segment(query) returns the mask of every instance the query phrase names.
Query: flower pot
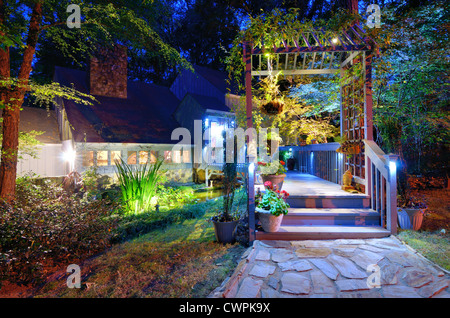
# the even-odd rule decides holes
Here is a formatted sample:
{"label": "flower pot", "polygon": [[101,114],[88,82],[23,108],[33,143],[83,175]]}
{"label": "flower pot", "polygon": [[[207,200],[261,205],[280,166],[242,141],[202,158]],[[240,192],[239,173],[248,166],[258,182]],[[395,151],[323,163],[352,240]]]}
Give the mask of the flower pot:
{"label": "flower pot", "polygon": [[398,208],[398,212],[397,212],[400,228],[405,229],[412,229],[416,231],[420,229],[422,225],[423,221],[423,213],[422,209],[404,208]]}
{"label": "flower pot", "polygon": [[284,214],[281,214],[278,216],[272,214],[267,210],[256,208],[256,212],[258,212],[258,217],[262,227],[265,232],[276,232],[279,230]]}
{"label": "flower pot", "polygon": [[286,174],[283,174],[279,175],[261,175],[264,184],[266,181],[270,181],[274,186],[275,184],[277,188],[276,189],[281,191],[284,179],[286,176]]}
{"label": "flower pot", "polygon": [[238,221],[237,220],[228,222],[221,222],[212,220],[214,227],[216,240],[220,243],[225,243],[223,244],[232,243],[235,241],[236,229]]}
{"label": "flower pot", "polygon": [[411,224],[408,213],[403,209],[402,208],[398,208],[397,216],[399,225],[401,229],[411,229],[412,225]]}
{"label": "flower pot", "polygon": [[421,209],[405,208],[407,214],[408,214],[410,221],[412,225],[412,229],[416,231],[420,229],[422,225],[423,219],[423,210]]}
{"label": "flower pot", "polygon": [[266,114],[269,115],[277,115],[281,113],[283,109],[284,105],[284,103],[278,100],[274,100],[265,104],[261,107],[261,111]]}
{"label": "flower pot", "polygon": [[287,161],[287,166],[288,170],[292,171],[293,169],[294,171],[295,163],[295,159],[291,158],[290,157]]}

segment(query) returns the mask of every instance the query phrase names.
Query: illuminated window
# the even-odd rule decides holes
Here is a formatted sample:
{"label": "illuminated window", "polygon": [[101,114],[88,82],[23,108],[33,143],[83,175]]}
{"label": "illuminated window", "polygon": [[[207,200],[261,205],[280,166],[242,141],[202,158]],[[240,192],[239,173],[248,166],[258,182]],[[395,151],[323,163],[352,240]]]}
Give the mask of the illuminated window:
{"label": "illuminated window", "polygon": [[210,137],[211,143],[211,147],[223,147],[223,138],[222,134],[224,129],[224,126],[219,124],[218,122],[211,122]]}
{"label": "illuminated window", "polygon": [[146,151],[139,151],[139,164],[147,164],[148,158],[148,152]]}
{"label": "illuminated window", "polygon": [[190,152],[189,150],[185,150],[184,152],[183,150],[183,162],[186,163],[190,163],[191,161]]}
{"label": "illuminated window", "polygon": [[151,151],[150,152],[150,163],[153,164],[157,162],[158,152],[153,150]]}
{"label": "illuminated window", "polygon": [[135,164],[137,163],[136,152],[137,151],[128,151],[127,160],[127,164]]}
{"label": "illuminated window", "polygon": [[172,161],[172,152],[170,151],[164,151],[164,162],[167,163],[171,163]]}
{"label": "illuminated window", "polygon": [[181,163],[181,151],[173,151],[173,163]]}
{"label": "illuminated window", "polygon": [[97,166],[107,166],[108,164],[108,151],[97,151]]}
{"label": "illuminated window", "polygon": [[92,151],[85,151],[83,155],[83,166],[93,166],[94,164],[94,152]]}
{"label": "illuminated window", "polygon": [[116,160],[118,162],[120,162],[121,155],[121,151],[111,151],[111,164],[114,165],[116,164]]}

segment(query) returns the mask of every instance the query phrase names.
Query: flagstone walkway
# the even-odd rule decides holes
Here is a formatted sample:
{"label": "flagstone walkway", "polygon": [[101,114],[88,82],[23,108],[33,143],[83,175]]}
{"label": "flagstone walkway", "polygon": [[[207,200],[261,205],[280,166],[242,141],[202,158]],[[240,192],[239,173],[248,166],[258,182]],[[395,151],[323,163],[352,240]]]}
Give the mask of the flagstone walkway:
{"label": "flagstone walkway", "polygon": [[448,272],[440,268],[394,237],[394,236],[378,239],[353,239],[290,241],[256,241],[244,254],[233,275],[211,294],[210,298],[288,298],[297,297],[306,298],[310,297],[343,298],[428,298],[433,297],[450,298],[450,276]]}

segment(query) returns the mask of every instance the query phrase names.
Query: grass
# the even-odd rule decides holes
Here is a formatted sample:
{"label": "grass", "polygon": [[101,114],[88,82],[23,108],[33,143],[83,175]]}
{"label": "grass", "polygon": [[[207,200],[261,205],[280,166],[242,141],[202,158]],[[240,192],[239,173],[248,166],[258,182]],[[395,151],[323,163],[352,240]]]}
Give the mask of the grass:
{"label": "grass", "polygon": [[443,235],[438,232],[405,230],[402,230],[398,235],[398,237],[420,253],[425,257],[445,269],[450,271],[450,240],[448,234]]}
{"label": "grass", "polygon": [[[427,205],[427,209],[421,229],[419,231],[403,230],[399,232],[398,237],[420,253],[425,257],[437,264],[443,268],[450,271],[450,240],[449,236],[450,224],[450,189],[433,189],[429,190],[420,190],[420,195],[423,195]],[[440,231],[445,229],[445,234]]]}
{"label": "grass", "polygon": [[206,297],[211,291],[222,283],[225,278],[231,274],[245,249],[241,244],[225,245],[216,243],[213,228],[209,221],[215,208],[221,204],[221,200],[212,200],[198,204],[206,213],[189,218],[164,226],[155,227],[146,233],[130,240],[115,245],[107,251],[80,264],[82,280],[82,289],[69,289],[66,285],[67,275],[63,272],[56,273],[43,285],[33,292],[33,296],[46,298],[57,297],[83,298],[136,297],[144,297],[161,298]]}

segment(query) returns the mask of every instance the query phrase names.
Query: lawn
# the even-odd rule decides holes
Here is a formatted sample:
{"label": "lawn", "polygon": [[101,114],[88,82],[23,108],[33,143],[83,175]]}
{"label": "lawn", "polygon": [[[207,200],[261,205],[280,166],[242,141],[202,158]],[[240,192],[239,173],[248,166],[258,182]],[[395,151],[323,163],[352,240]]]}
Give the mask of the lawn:
{"label": "lawn", "polygon": [[[101,251],[78,260],[68,256],[52,263],[52,266],[44,266],[45,274],[37,280],[17,285],[15,280],[5,280],[0,291],[0,297],[36,297],[40,298],[67,297],[73,298],[144,297],[205,297],[223,282],[227,276],[231,275],[246,248],[244,244],[239,243],[223,245],[216,242],[213,227],[209,220],[222,205],[222,198],[217,198],[203,202],[179,205],[173,208],[136,215],[125,215],[115,216],[117,220],[111,239],[113,243]],[[73,263],[81,267],[81,288],[68,289],[66,282],[67,278],[66,267]],[[46,197],[41,199],[47,203],[44,207],[54,207],[54,202]],[[48,187],[46,185],[36,189],[38,194]],[[241,208],[243,212],[246,207],[245,201],[241,201]],[[56,186],[50,185],[51,194],[56,190]],[[38,251],[36,259],[43,254]],[[42,201],[37,205],[42,209]],[[27,190],[31,187],[28,183]],[[31,229],[36,227],[27,226]]]}
{"label": "lawn", "polygon": [[450,189],[429,189],[427,190],[421,190],[416,194],[423,196],[427,206],[423,223],[420,231],[404,230],[400,230],[398,237],[427,258],[450,272],[450,240],[449,236],[450,224]]}
{"label": "lawn", "polygon": [[[114,246],[104,253],[87,261],[80,266],[82,270],[82,289],[69,289],[66,285],[66,276],[59,277],[44,285],[34,296],[39,297],[127,297],[205,297],[227,277],[232,273],[245,247],[239,244],[229,245],[224,245],[214,242],[214,233],[211,225],[207,220],[212,214],[206,213],[203,217],[187,220],[159,229],[154,230],[142,236]],[[206,205],[215,206],[212,202]]]}

